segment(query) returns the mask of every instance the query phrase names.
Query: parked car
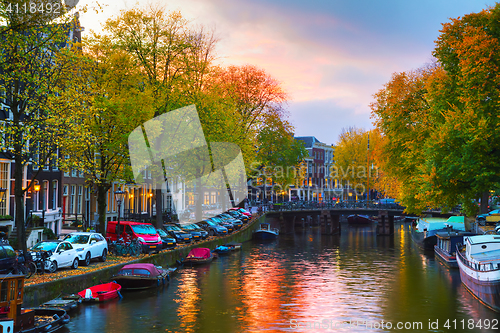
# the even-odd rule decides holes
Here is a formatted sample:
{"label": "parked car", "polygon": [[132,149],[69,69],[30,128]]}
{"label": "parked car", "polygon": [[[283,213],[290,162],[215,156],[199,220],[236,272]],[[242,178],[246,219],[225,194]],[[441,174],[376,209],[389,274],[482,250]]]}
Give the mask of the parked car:
{"label": "parked car", "polygon": [[52,273],[56,271],[59,268],[66,267],[70,267],[74,269],[78,268],[79,257],[77,251],[70,242],[66,241],[56,240],[48,240],[44,241],[41,241],[31,248],[31,253],[32,257],[36,257],[36,252],[43,251],[48,252],[49,257],[45,261],[44,269]]}
{"label": "parked car", "polygon": [[162,242],[162,247],[163,249],[168,248],[175,248],[177,244],[177,243],[176,239],[168,234],[165,230],[160,228],[156,228],[158,234],[161,238]]}
{"label": "parked car", "polygon": [[176,239],[177,243],[189,243],[191,242],[193,238],[191,234],[181,229],[176,225],[172,224],[165,224],[164,227],[168,234]]}
{"label": "parked car", "polygon": [[106,261],[108,250],[108,245],[106,240],[100,233],[88,232],[76,232],[68,234],[68,235],[63,239],[71,243],[76,250],[80,261],[87,267],[90,263],[91,259],[98,259],[103,262]]}
{"label": "parked car", "polygon": [[195,229],[191,227],[187,227],[191,225],[191,224],[186,225],[184,224],[177,223],[176,225],[182,230],[186,232],[191,234],[193,242],[194,241],[198,241],[203,239],[202,233],[201,233],[199,229]]}
{"label": "parked car", "polygon": [[6,274],[11,273],[15,265],[17,259],[15,251],[9,244],[7,241],[2,240],[0,243],[0,274]]}
{"label": "parked car", "polygon": [[192,224],[190,224],[182,226],[183,229],[189,231],[187,230],[192,230],[196,231],[200,233],[202,239],[206,239],[209,235],[209,233],[205,230],[196,224],[194,223]]}
{"label": "parked car", "polygon": [[232,223],[226,221],[218,217],[213,217],[206,220],[211,221],[216,224],[217,224],[226,228],[229,234],[235,230],[235,228]]}
{"label": "parked car", "polygon": [[480,225],[485,225],[487,220],[487,217],[490,216],[494,217],[498,216],[498,218],[493,218],[491,222],[491,223],[495,224],[494,223],[500,222],[500,209],[496,209],[498,210],[493,210],[485,214],[483,214],[477,215],[476,220]]}
{"label": "parked car", "polygon": [[152,224],[148,223],[127,221],[120,221],[120,229],[117,233],[117,221],[111,221],[107,223],[106,238],[109,241],[116,241],[118,238],[118,233],[124,240],[137,240],[141,244],[143,253],[158,252],[162,249],[162,241]]}
{"label": "parked car", "polygon": [[234,218],[241,220],[244,223],[248,222],[250,219],[251,218],[246,215],[245,215],[238,210],[230,210],[226,212],[226,213]]}
{"label": "parked car", "polygon": [[216,216],[218,217],[225,222],[228,222],[232,224],[235,230],[240,228],[244,225],[243,224],[242,220],[238,219],[239,218],[234,217],[230,214],[226,213],[222,213]]}
{"label": "parked car", "polygon": [[248,211],[243,208],[235,207],[234,208],[230,208],[229,211],[236,211],[250,218],[252,217],[252,214]]}
{"label": "parked car", "polygon": [[210,220],[207,219],[196,223],[198,226],[204,229],[208,232],[210,236],[219,235],[223,235],[228,234],[228,229]]}

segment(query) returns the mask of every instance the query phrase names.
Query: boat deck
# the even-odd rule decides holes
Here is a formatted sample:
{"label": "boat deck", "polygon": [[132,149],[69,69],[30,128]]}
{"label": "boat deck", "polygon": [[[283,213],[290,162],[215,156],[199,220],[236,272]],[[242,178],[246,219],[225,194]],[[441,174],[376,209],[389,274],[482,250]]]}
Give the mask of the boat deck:
{"label": "boat deck", "polygon": [[479,262],[480,263],[487,263],[500,262],[500,249],[497,250],[489,251],[488,251],[475,254],[471,255],[471,258]]}

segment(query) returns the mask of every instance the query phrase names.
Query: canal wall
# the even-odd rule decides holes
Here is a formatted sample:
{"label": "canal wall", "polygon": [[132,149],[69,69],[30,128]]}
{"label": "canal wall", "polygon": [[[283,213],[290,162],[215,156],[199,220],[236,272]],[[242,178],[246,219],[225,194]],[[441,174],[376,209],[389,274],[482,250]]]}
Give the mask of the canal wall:
{"label": "canal wall", "polygon": [[63,295],[76,293],[84,289],[94,285],[109,281],[124,265],[132,263],[153,263],[160,266],[175,266],[177,261],[185,258],[191,249],[197,247],[204,247],[212,249],[220,245],[230,242],[242,242],[250,240],[253,232],[261,223],[265,221],[266,215],[255,218],[238,231],[226,236],[213,239],[192,244],[186,247],[165,251],[128,262],[119,264],[92,272],[84,274],[66,277],[56,280],[39,284],[31,285],[24,287],[23,307],[35,307],[45,302]]}

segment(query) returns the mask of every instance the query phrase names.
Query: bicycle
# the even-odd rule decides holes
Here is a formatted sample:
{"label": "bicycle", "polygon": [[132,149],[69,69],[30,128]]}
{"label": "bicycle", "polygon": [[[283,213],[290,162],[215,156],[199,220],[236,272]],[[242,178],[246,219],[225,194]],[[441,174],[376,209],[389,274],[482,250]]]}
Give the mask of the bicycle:
{"label": "bicycle", "polygon": [[138,240],[125,240],[121,237],[117,243],[116,241],[115,248],[116,255],[124,256],[129,255],[133,256],[137,256],[142,253],[142,247],[139,243]]}
{"label": "bicycle", "polygon": [[28,252],[25,256],[22,250],[17,251],[16,261],[13,268],[14,273],[15,272],[19,272],[24,275],[26,279],[28,279],[37,272],[37,267],[35,263],[33,261],[30,253]]}

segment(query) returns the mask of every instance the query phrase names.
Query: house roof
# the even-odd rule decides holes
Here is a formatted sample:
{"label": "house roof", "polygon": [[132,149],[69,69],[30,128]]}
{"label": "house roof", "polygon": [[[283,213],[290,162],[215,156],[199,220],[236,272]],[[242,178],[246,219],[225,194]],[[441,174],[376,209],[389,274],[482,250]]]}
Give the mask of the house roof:
{"label": "house roof", "polygon": [[303,137],[295,137],[296,140],[299,140],[304,142],[304,146],[307,148],[312,148],[315,143],[323,143],[313,136],[305,136]]}

